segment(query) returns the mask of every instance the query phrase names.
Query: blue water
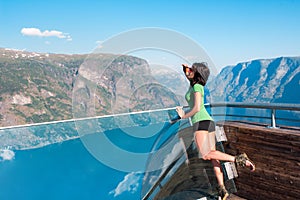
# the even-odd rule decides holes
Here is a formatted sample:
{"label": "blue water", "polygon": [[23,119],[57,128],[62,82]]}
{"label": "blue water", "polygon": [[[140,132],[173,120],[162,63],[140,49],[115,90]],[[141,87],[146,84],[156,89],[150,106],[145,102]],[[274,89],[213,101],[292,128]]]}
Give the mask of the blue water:
{"label": "blue water", "polygon": [[104,165],[93,157],[89,153],[82,144],[81,139],[75,139],[58,144],[54,144],[41,148],[28,150],[16,151],[14,160],[2,161],[0,164],[0,199],[6,200],[29,199],[117,199],[139,199],[139,192],[125,194],[121,196],[114,197],[113,194],[109,194],[123,179],[126,173],[112,169]]}
{"label": "blue water", "polygon": [[[143,184],[144,173],[143,169],[147,169],[148,160],[144,159],[137,163],[133,162],[130,158],[126,156],[121,157],[118,151],[108,148],[104,145],[108,141],[112,144],[120,149],[138,154],[142,154],[151,155],[155,149],[163,148],[169,140],[178,132],[178,127],[182,128],[189,125],[188,121],[180,120],[182,121],[174,124],[165,121],[158,124],[151,124],[143,123],[138,127],[130,127],[119,129],[107,129],[104,132],[92,134],[75,139],[74,138],[78,137],[75,125],[71,122],[27,127],[16,129],[0,130],[0,200],[37,200],[58,199],[66,200],[70,199],[109,200],[140,200],[142,195],[143,188],[150,188],[152,184],[146,183]],[[104,155],[118,165],[120,169],[130,166],[139,166],[140,171],[125,171],[119,170],[102,162],[89,152],[91,147],[101,151],[101,155]],[[111,121],[109,124],[105,117],[100,125],[111,127]],[[172,113],[168,112],[168,117],[173,118]],[[262,117],[264,113],[255,113]],[[3,151],[6,146],[11,148]],[[91,142],[88,145],[82,141]],[[167,157],[170,152],[165,151]],[[162,158],[157,165],[161,165]],[[83,138],[88,138],[91,140],[83,140]],[[107,141],[98,140],[105,138]],[[104,137],[97,137],[103,134]],[[173,140],[175,145],[177,140]],[[172,145],[168,149],[172,150]]]}
{"label": "blue water", "polygon": [[[40,127],[31,127],[27,130],[35,130],[31,133],[25,135],[26,129],[19,131],[10,130],[0,132],[0,138],[6,139],[8,144],[12,145],[21,139],[25,141],[21,145],[17,145],[7,152],[14,153],[14,156],[5,155],[0,151],[0,200],[32,200],[61,199],[66,200],[70,199],[109,200],[140,200],[144,171],[134,171],[130,172],[126,171],[118,170],[114,167],[108,166],[95,158],[80,138],[68,140],[64,140],[59,143],[47,144],[43,145],[38,148],[17,149],[22,146],[26,147],[30,144],[35,144],[36,136],[42,141],[43,137],[50,138],[58,135],[51,133],[57,126],[66,128],[62,129],[58,129],[58,132],[72,126],[68,123],[64,124],[54,124],[45,129],[44,125]],[[150,153],[156,140],[160,137],[162,142],[178,131],[178,125],[162,122],[161,124],[151,125],[145,129],[140,130],[135,127],[109,130],[99,133],[86,136],[87,138],[95,135],[104,134],[107,139],[116,146],[127,151],[137,153]],[[130,160],[126,163],[126,158],[121,158],[109,149],[104,149],[106,155],[118,162],[119,159],[125,161],[118,163],[121,167],[131,162]],[[148,136],[145,130],[149,130],[157,128],[157,126],[161,127],[157,133],[143,138],[128,134],[134,132],[138,135]],[[143,160],[144,163],[136,163],[146,168],[147,160]],[[94,143],[100,146],[104,143],[99,140]],[[70,135],[75,135],[75,133],[67,133]],[[75,128],[69,128],[70,131]],[[44,132],[49,129],[50,132]]]}

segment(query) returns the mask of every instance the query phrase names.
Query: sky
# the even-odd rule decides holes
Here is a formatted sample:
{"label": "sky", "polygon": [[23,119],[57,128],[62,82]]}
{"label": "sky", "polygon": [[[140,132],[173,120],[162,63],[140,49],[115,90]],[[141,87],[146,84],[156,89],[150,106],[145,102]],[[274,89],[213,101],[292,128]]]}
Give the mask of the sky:
{"label": "sky", "polygon": [[271,58],[283,56],[300,56],[300,28],[299,24],[300,16],[300,0],[263,0],[259,1],[249,0],[240,1],[236,0],[228,0],[168,1],[164,0],[160,1],[154,0],[149,1],[85,0],[43,1],[25,0],[0,0],[0,47],[44,53],[53,53],[80,54],[92,52],[100,42],[126,31],[139,28],[152,27],[173,30],[186,36],[193,40],[203,48],[212,60],[217,68],[221,69],[226,66],[255,59]]}

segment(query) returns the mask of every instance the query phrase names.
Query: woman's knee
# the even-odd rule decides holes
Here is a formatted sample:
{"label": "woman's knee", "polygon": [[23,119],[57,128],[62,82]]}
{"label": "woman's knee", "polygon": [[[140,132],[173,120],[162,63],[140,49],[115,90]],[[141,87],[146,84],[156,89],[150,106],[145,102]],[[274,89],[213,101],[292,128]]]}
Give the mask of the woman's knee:
{"label": "woman's knee", "polygon": [[205,160],[211,160],[211,156],[210,158],[209,153],[208,153],[204,155],[202,153],[202,159]]}
{"label": "woman's knee", "polygon": [[202,156],[203,160],[212,160],[207,156],[203,156],[203,158]]}
{"label": "woman's knee", "polygon": [[203,153],[205,154],[202,153],[202,157],[204,160],[212,160],[212,158],[211,154],[215,152],[215,150],[211,150],[207,153]]}
{"label": "woman's knee", "polygon": [[210,151],[205,153],[203,152],[201,153],[203,160],[212,160],[213,158],[213,154],[217,151],[215,150],[210,150]]}

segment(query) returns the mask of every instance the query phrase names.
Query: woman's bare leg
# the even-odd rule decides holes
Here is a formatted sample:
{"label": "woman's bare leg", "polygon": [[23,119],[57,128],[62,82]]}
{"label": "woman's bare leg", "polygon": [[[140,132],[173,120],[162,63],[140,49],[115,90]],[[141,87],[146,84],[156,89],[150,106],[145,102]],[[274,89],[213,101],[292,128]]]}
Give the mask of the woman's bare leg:
{"label": "woman's bare leg", "polygon": [[[215,152],[216,151],[215,142],[215,137],[214,133],[208,133],[208,131],[196,131],[195,134],[195,141],[199,150],[199,156],[203,158],[205,160],[211,160],[211,161],[213,165],[215,174],[217,178],[219,185],[223,185],[224,183],[223,176],[223,172],[222,172],[220,163],[218,159],[214,158],[207,159],[207,154],[208,156],[211,152]],[[211,134],[213,135],[208,135]]]}
{"label": "woman's bare leg", "polygon": [[[208,131],[196,131],[195,134],[195,141],[199,150],[199,152],[201,156],[204,160],[213,160],[226,161],[233,162],[235,161],[235,157],[231,155],[221,152],[215,149],[215,146],[211,145],[211,144],[210,140],[212,139],[209,135]],[[248,167],[252,166],[255,170],[255,166],[251,162],[247,160],[246,162],[246,166]]]}
{"label": "woman's bare leg", "polygon": [[231,155],[221,152],[217,150],[213,150],[211,151],[203,157],[207,160],[212,160],[212,159],[224,161],[234,162],[235,161],[235,157]]}
{"label": "woman's bare leg", "polygon": [[212,160],[212,162],[214,169],[215,174],[219,185],[224,185],[224,180],[223,171],[222,173],[220,162],[217,160]]}
{"label": "woman's bare leg", "polygon": [[230,155],[216,150],[215,145],[215,141],[211,142],[210,140],[214,140],[214,134],[210,136],[211,133],[208,133],[208,131],[196,131],[195,134],[195,141],[199,150],[200,156],[205,160],[217,160],[234,162],[235,158],[235,157]]}
{"label": "woman's bare leg", "polygon": [[[229,195],[224,185],[224,178],[219,159],[212,159],[212,157],[208,157],[207,155],[213,155],[216,157],[225,157],[222,159],[233,159],[234,162],[234,157],[227,154],[221,155],[215,152],[219,152],[220,151],[216,151],[215,140],[215,134],[211,132],[212,133],[208,133],[208,131],[196,131],[195,134],[195,141],[199,150],[199,156],[206,160],[211,160],[217,180],[219,186],[218,189],[219,196],[224,200],[227,199],[228,195]],[[213,154],[210,152],[214,152],[214,153]]]}

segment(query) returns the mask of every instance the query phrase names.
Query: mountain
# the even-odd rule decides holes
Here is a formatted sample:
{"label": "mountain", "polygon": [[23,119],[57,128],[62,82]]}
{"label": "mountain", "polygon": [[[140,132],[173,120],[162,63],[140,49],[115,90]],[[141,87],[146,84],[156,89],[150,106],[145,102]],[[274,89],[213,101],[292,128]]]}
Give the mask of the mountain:
{"label": "mountain", "polygon": [[209,99],[215,102],[222,102],[226,101],[231,102],[248,102],[252,103],[256,102],[265,103],[300,103],[300,57],[278,57],[280,58],[268,59],[261,59],[240,63],[234,66],[228,66],[222,69],[222,71],[212,80],[208,83],[207,87],[210,93]]}
{"label": "mountain", "polygon": [[[70,55],[62,54],[45,54],[0,48],[0,126],[8,126],[52,121],[63,120],[81,117],[87,117],[172,107],[186,104],[182,92],[186,91],[187,83],[183,76],[157,65],[151,69],[145,60],[133,56],[105,54]],[[222,102],[226,101],[235,102],[292,103],[300,103],[300,81],[300,57],[279,57],[281,58],[255,60],[226,67],[215,77],[211,77],[206,88],[208,92],[206,102]],[[145,119],[149,121],[146,115]]]}
{"label": "mountain", "polygon": [[55,54],[46,54],[7,49],[0,48],[0,126],[8,126],[53,121],[71,119],[74,117],[83,117],[152,109],[179,105],[178,100],[172,92],[166,90],[166,87],[161,87],[151,74],[148,63],[144,60],[133,56],[104,54],[75,55]]}
{"label": "mountain", "polygon": [[85,57],[84,55],[77,55],[71,56],[59,54],[55,55],[51,54],[44,54],[6,49],[0,49],[0,122],[0,126],[18,125],[28,123],[50,121],[71,118],[71,109],[72,83],[78,72],[78,69]]}

